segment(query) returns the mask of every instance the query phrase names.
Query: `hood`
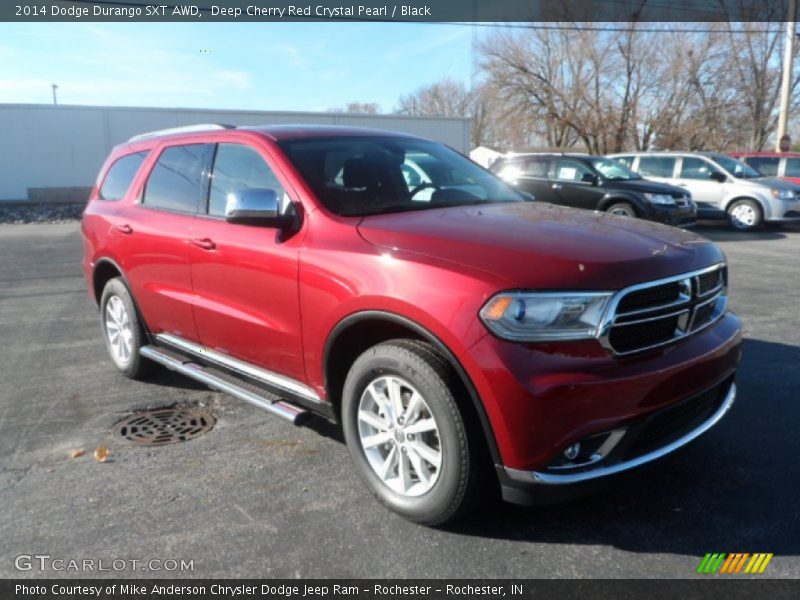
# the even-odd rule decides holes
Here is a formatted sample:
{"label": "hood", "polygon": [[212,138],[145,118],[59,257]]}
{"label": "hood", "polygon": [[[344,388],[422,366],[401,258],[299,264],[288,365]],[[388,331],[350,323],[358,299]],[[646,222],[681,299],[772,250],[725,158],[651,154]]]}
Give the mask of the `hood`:
{"label": "hood", "polygon": [[759,186],[757,187],[765,186],[778,189],[788,189],[795,193],[800,193],[800,185],[786,180],[774,177],[758,177],[760,178],[746,179],[737,179],[737,184],[749,184]]}
{"label": "hood", "polygon": [[686,189],[664,183],[643,179],[636,179],[632,180],[606,180],[602,188],[611,189],[617,189],[631,191],[641,193],[664,194],[670,195],[674,197],[681,197],[689,194]]}
{"label": "hood", "polygon": [[364,217],[358,226],[359,233],[367,241],[381,248],[419,254],[475,268],[506,279],[515,287],[535,289],[616,290],[631,284],[665,277],[705,267],[725,259],[723,253],[708,240],[686,231],[646,221],[541,203],[515,202],[414,211]]}

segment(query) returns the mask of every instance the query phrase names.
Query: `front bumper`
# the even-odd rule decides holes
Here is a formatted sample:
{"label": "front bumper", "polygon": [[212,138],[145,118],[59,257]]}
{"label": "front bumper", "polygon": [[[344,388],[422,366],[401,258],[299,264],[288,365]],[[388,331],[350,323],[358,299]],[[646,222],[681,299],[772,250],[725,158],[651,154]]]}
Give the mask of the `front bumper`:
{"label": "front bumper", "polygon": [[688,205],[672,207],[659,205],[650,205],[651,212],[650,219],[663,224],[679,227],[690,227],[697,223],[697,211],[696,207],[693,203]]}
{"label": "front bumper", "polygon": [[769,199],[769,212],[765,220],[769,222],[794,222],[800,220],[800,201],[796,200],[789,201],[776,199]]}
{"label": "front bumper", "polygon": [[523,483],[531,483],[551,486],[576,484],[595,480],[618,474],[639,467],[670,454],[694,440],[719,422],[732,406],[736,397],[736,386],[732,381],[727,383],[721,395],[721,401],[715,411],[707,418],[702,420],[680,436],[664,445],[643,454],[619,461],[572,473],[560,473],[541,471],[525,471],[506,468],[505,472],[511,480]]}
{"label": "front bumper", "polygon": [[[628,357],[612,357],[595,341],[527,345],[510,343],[487,336],[472,347],[469,353],[484,376],[473,377],[495,437],[499,455],[496,466],[505,499],[528,504],[532,494],[545,501],[556,489],[583,493],[592,483],[650,462],[675,450],[698,436],[721,419],[734,400],[733,377],[741,355],[741,327],[739,319],[732,313],[727,313],[711,326],[670,346]],[[645,423],[698,398],[717,386],[724,387],[719,398],[705,404],[701,412],[690,414],[686,422],[645,445],[632,446]],[[578,463],[578,468],[559,464],[566,448],[580,442],[585,449],[587,441],[615,431],[626,431],[621,441],[601,459]],[[559,491],[553,499],[561,499],[565,496]]]}

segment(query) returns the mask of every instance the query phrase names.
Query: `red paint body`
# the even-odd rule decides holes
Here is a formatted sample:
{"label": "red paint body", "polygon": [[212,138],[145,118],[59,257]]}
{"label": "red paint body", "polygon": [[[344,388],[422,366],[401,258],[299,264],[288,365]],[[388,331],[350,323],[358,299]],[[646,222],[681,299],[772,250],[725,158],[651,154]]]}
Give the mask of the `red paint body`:
{"label": "red paint body", "polygon": [[[734,372],[740,355],[740,325],[735,315],[727,314],[712,326],[673,345],[627,358],[614,358],[595,341],[526,344],[504,341],[492,336],[478,318],[478,311],[493,294],[508,289],[609,291],[710,266],[725,259],[718,247],[692,233],[640,220],[609,218],[584,211],[530,203],[494,204],[363,217],[340,217],[325,209],[274,142],[282,136],[325,136],[325,130],[230,130],[141,141],[116,148],[98,177],[98,187],[115,159],[134,150],[152,149],[123,201],[97,201],[97,186],[84,216],[85,253],[84,268],[94,298],[95,269],[101,259],[111,259],[122,271],[151,333],[169,332],[301,381],[326,399],[325,348],[333,328],[347,317],[363,311],[382,311],[406,317],[441,341],[457,359],[480,397],[503,465],[516,469],[537,469],[573,439],[629,421],[708,388]],[[144,182],[163,145],[189,142],[239,142],[257,149],[278,175],[293,201],[302,207],[302,226],[294,235],[281,240],[274,229],[226,223],[221,219],[175,214],[146,208],[138,203]],[[214,249],[201,248],[210,240]]]}

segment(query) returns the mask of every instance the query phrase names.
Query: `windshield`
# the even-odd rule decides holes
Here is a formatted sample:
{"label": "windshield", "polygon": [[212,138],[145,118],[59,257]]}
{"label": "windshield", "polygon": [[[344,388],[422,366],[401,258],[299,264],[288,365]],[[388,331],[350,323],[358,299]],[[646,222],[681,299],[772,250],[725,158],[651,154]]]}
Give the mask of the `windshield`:
{"label": "windshield", "polygon": [[342,136],[281,141],[277,143],[327,208],[338,215],[356,216],[494,202],[523,202],[521,195],[495,176],[456,152],[440,144],[412,138]]}
{"label": "windshield", "polygon": [[590,161],[592,165],[605,179],[610,181],[621,180],[630,180],[641,179],[642,177],[622,164],[615,160],[603,158],[592,158]]}
{"label": "windshield", "polygon": [[720,154],[715,154],[710,157],[730,174],[737,178],[745,178],[743,179],[763,177],[763,175],[751,167],[744,163],[729,156]]}

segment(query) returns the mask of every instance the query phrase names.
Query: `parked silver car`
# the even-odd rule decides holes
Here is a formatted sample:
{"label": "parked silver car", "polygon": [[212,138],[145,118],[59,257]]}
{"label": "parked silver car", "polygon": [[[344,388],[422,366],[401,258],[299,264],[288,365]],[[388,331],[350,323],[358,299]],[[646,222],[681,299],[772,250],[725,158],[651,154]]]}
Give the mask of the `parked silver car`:
{"label": "parked silver car", "polygon": [[690,191],[698,209],[698,218],[726,218],[734,229],[742,231],[753,230],[765,222],[777,222],[800,221],[800,186],[775,178],[765,177],[744,163],[724,154],[707,152],[640,152],[610,155],[646,178],[683,187]]}

